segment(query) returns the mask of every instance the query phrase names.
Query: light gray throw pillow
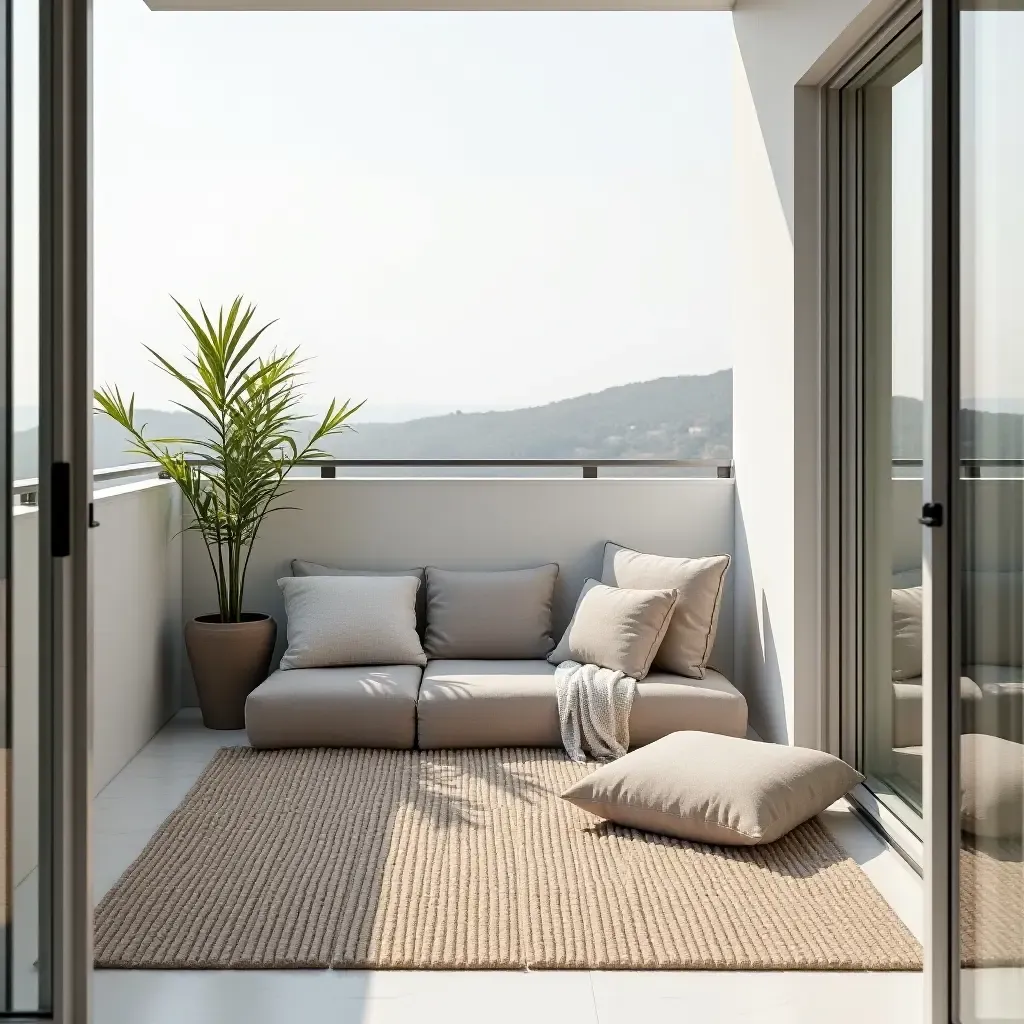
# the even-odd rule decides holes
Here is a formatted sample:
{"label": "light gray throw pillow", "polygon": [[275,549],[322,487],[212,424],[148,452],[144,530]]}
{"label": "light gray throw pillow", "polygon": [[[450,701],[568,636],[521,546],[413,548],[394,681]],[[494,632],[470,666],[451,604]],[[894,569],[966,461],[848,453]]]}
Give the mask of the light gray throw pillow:
{"label": "light gray throw pillow", "polygon": [[643,680],[648,673],[670,622],[678,595],[675,590],[637,590],[614,588],[588,578],[583,587],[571,620],[557,647],[548,657],[549,662],[556,664],[570,660],[620,671],[637,680]]}
{"label": "light gray throw pillow", "polygon": [[643,553],[610,542],[605,545],[601,582],[614,587],[636,589],[675,589],[680,593],[674,614],[654,662],[654,668],[693,678],[704,678],[706,666],[715,642],[726,574],[730,564],[730,556],[726,554],[695,558],[672,557]]}
{"label": "light gray throw pillow", "polygon": [[728,845],[753,845],[775,841],[850,791],[863,777],[846,763],[824,752],[702,732],[675,732],[602,767],[570,787],[561,797],[589,812],[624,826],[705,843]]}
{"label": "light gray throw pillow", "polygon": [[391,570],[367,570],[342,568],[294,558],[291,563],[293,577],[320,576],[412,576],[418,578],[421,584],[417,591],[416,606],[417,625],[421,635],[425,627],[426,617],[426,589],[423,585],[425,571],[423,567]]}
{"label": "light gray throw pillow", "polygon": [[553,593],[559,565],[552,563],[535,568],[489,571],[461,571],[427,567],[427,621],[424,646],[429,657],[436,659],[543,659],[553,647],[551,631]]}
{"label": "light gray throw pillow", "polygon": [[425,665],[426,659],[416,628],[415,599],[420,580],[409,576],[312,576],[308,577],[286,577],[278,581],[285,603],[288,645],[279,667],[286,669],[356,665]]}

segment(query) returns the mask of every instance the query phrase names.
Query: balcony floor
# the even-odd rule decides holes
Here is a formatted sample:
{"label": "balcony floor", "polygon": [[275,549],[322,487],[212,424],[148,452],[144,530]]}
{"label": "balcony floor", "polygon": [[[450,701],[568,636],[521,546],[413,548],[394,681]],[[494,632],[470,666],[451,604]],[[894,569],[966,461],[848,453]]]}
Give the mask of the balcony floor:
{"label": "balcony floor", "polygon": [[[634,1018],[653,1020],[698,1019],[708,1023],[810,1024],[827,1018],[833,1024],[862,1024],[865,1006],[872,1007],[872,1020],[912,1024],[923,1019],[922,975],[907,973],[876,974],[821,972],[565,972],[122,971],[106,970],[93,974],[96,1024],[204,1024],[333,1021],[343,1024],[388,1024],[413,1020],[449,1024],[476,1023],[484,1010],[490,1024],[573,1020],[574,1024],[611,1024]],[[246,742],[244,734],[204,730],[196,710],[181,711],[95,799],[94,892],[98,899],[139,853],[155,829],[178,804],[219,746]],[[921,885],[915,873],[841,804],[825,813],[828,825],[916,935],[921,933]]]}

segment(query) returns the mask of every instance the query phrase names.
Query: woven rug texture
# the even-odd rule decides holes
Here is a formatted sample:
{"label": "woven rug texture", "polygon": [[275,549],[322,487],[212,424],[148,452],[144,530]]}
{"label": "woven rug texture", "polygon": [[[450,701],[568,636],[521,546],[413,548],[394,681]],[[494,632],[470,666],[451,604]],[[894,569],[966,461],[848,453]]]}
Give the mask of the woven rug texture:
{"label": "woven rug texture", "polygon": [[96,909],[95,964],[106,968],[769,969],[901,970],[921,968],[920,946],[856,864],[840,850],[820,822],[812,820],[774,844],[757,847],[705,846],[610,825],[560,799],[558,794],[595,767],[571,763],[561,751],[533,749],[414,751],[355,749],[256,750],[240,747],[220,750],[190,792]]}

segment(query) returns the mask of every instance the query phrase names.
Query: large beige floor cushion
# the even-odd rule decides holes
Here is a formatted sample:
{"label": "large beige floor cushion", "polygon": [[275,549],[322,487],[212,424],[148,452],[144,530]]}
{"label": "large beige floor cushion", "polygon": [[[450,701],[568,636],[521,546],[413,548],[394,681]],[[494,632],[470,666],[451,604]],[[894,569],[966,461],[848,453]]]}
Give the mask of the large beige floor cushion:
{"label": "large beige floor cushion", "polygon": [[[540,660],[510,661],[431,660],[424,671],[417,708],[417,746],[421,749],[512,746],[558,747],[562,747],[554,680],[555,666]],[[640,746],[679,730],[699,730],[743,737],[747,727],[746,700],[725,677],[709,669],[704,679],[698,680],[656,671],[638,683],[630,717],[631,746]]]}
{"label": "large beige floor cushion", "polygon": [[245,709],[246,727],[251,745],[259,748],[316,747],[369,747],[411,749],[415,745],[416,703],[422,672],[415,664],[370,667],[339,667],[278,670],[248,696]]}

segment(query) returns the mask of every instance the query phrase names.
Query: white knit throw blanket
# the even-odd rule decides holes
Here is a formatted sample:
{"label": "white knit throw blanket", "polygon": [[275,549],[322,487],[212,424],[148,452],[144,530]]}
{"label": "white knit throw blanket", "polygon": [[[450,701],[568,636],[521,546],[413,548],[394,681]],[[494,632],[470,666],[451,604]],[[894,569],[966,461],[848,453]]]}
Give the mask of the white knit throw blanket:
{"label": "white knit throw blanket", "polygon": [[585,762],[587,750],[597,760],[610,760],[624,755],[629,749],[629,718],[637,681],[621,672],[589,664],[582,665],[573,661],[564,661],[557,666],[555,674],[556,691],[562,740],[566,751],[573,761]]}

